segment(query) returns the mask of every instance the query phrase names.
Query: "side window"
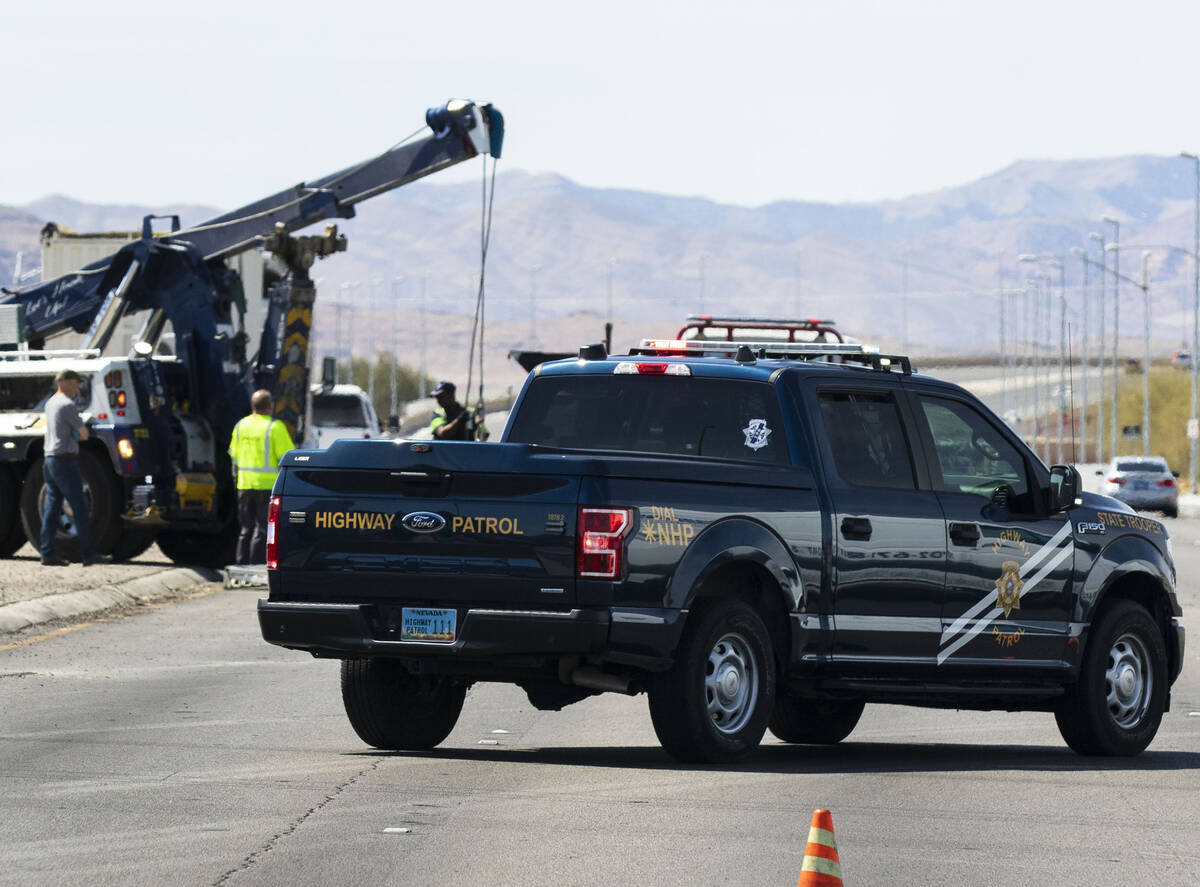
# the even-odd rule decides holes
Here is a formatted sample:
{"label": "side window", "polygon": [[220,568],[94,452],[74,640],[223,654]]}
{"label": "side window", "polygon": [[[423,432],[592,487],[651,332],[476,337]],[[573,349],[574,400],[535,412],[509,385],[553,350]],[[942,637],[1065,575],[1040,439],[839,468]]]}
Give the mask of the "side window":
{"label": "side window", "polygon": [[1020,454],[984,416],[972,407],[957,401],[921,396],[922,410],[929,427],[942,476],[940,489],[975,494],[989,500],[998,499],[1014,510],[1030,511],[1031,501],[1024,461]]}
{"label": "side window", "polygon": [[839,477],[855,486],[911,490],[916,488],[912,459],[902,426],[898,408],[891,395],[860,392],[820,392],[818,396],[824,426]]}

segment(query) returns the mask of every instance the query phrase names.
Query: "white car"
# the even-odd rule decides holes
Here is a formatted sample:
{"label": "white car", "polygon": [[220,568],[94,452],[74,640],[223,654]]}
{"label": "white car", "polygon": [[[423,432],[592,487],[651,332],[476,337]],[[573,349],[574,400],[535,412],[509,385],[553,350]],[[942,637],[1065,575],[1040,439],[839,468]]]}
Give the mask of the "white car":
{"label": "white car", "polygon": [[1177,475],[1170,470],[1165,459],[1158,457],[1125,456],[1114,459],[1103,473],[1105,478],[1101,490],[1103,494],[1124,502],[1137,510],[1160,510],[1168,517],[1178,517],[1178,492]]}

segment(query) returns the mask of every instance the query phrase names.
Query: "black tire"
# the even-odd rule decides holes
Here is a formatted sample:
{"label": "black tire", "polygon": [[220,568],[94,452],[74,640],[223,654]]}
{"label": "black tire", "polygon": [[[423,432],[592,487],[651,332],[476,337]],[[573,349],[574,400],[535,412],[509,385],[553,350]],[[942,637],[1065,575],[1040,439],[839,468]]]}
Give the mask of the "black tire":
{"label": "black tire", "polygon": [[8,535],[2,540],[0,540],[0,558],[9,558],[16,554],[28,541],[23,524],[20,520],[17,520],[10,529]]}
{"label": "black tire", "polygon": [[775,695],[776,672],[770,637],[757,611],[736,597],[705,600],[692,610],[673,664],[667,672],[652,674],[648,686],[650,716],[662,747],[673,757],[684,762],[728,763],[741,759],[756,749],[765,731]]}
{"label": "black tire", "polygon": [[440,744],[452,731],[460,715],[466,692],[466,683],[449,677],[410,674],[403,664],[390,660],[359,659],[341,661],[341,687],[344,706],[349,720],[357,735],[368,745],[385,750],[429,750]]}
{"label": "black tire", "polygon": [[153,534],[147,531],[130,529],[126,528],[122,532],[112,550],[111,554],[113,562],[121,562],[130,560],[142,554],[154,544],[155,538]]}
{"label": "black tire", "polygon": [[779,693],[774,705],[768,725],[771,733],[784,742],[806,744],[836,744],[848,737],[857,724],[865,708],[865,703],[860,700],[821,700],[801,698],[785,691]]}
{"label": "black tire", "polygon": [[1077,683],[1069,687],[1055,714],[1061,734],[1071,748],[1082,755],[1133,756],[1143,751],[1154,738],[1162,718],[1168,686],[1166,648],[1159,627],[1143,607],[1130,601],[1116,600],[1101,613],[1090,634]]}
{"label": "black tire", "polygon": [[20,517],[20,490],[18,482],[9,465],[0,465],[0,557],[5,558],[11,557],[26,541],[24,530]]}
{"label": "black tire", "polygon": [[[110,554],[121,532],[121,501],[118,479],[105,459],[89,448],[80,450],[78,461],[83,480],[85,497],[88,501],[93,545],[98,555]],[[26,537],[35,548],[39,547],[44,496],[43,461],[35,461],[26,475],[21,491],[21,518]],[[82,558],[79,543],[64,502],[64,511],[55,545],[56,553],[65,559],[77,561]]]}
{"label": "black tire", "polygon": [[1164,507],[1163,512],[1164,516],[1168,518],[1178,518],[1178,506],[1171,507],[1165,508]]}
{"label": "black tire", "polygon": [[164,554],[176,564],[218,569],[234,562],[236,554],[237,525],[233,523],[225,526],[220,532],[213,534],[168,531],[158,534],[155,540]]}

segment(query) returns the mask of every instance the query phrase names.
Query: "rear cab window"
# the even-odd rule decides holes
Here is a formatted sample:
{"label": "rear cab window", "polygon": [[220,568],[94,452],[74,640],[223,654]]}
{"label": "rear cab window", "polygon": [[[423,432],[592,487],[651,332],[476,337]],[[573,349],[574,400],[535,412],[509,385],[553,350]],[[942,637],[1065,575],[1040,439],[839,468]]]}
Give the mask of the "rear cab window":
{"label": "rear cab window", "polygon": [[766,382],[700,376],[578,375],[545,375],[531,382],[510,425],[506,441],[560,448],[647,453],[733,460],[768,465],[790,465],[787,442],[775,387]]}
{"label": "rear cab window", "polygon": [[354,395],[338,394],[319,394],[314,396],[313,407],[313,424],[318,427],[344,427],[363,428],[367,427],[362,401]]}

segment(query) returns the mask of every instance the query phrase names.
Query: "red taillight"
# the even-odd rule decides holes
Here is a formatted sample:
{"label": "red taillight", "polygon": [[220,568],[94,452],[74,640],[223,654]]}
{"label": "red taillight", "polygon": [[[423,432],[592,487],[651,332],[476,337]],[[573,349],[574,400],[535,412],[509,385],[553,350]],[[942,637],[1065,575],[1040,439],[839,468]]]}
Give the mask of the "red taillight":
{"label": "red taillight", "polygon": [[626,508],[608,509],[582,507],[579,512],[579,534],[577,572],[580,577],[608,579],[618,579],[621,575],[623,555],[623,540],[632,527],[632,509]]}
{"label": "red taillight", "polygon": [[1170,488],[1175,486],[1175,482],[1173,478],[1168,478],[1162,480],[1158,482],[1157,486],[1163,488]]}
{"label": "red taillight", "polygon": [[1115,477],[1107,478],[1107,482],[1120,486],[1126,482],[1123,478]]}
{"label": "red taillight", "polygon": [[269,502],[267,521],[266,555],[267,567],[273,570],[278,568],[278,553],[277,530],[281,507],[281,499],[277,496],[272,496]]}

